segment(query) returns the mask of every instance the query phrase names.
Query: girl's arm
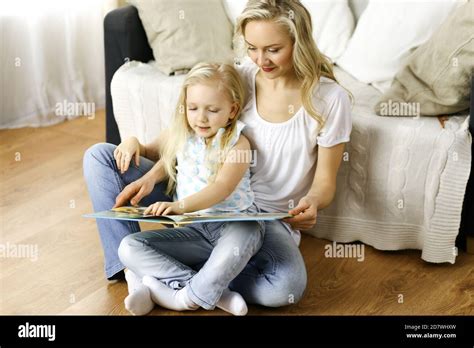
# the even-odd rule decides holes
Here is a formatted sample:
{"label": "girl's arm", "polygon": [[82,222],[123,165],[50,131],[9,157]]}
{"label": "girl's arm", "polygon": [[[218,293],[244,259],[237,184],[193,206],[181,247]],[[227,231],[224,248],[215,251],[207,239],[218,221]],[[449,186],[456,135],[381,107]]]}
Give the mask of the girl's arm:
{"label": "girl's arm", "polygon": [[169,133],[169,129],[164,129],[166,130],[162,130],[160,134],[154,141],[150,143],[145,145],[140,143],[140,153],[145,157],[149,159],[154,162],[158,161],[160,157],[160,152],[166,141],[166,139]]}
{"label": "girl's arm", "polygon": [[303,230],[307,230],[313,227],[316,223],[317,211],[326,207],[331,203],[335,195],[336,189],[336,183],[337,173],[339,169],[343,155],[345,143],[341,143],[331,147],[327,148],[319,146],[318,151],[318,161],[314,179],[311,187],[307,195],[303,197],[295,208],[289,211],[289,213],[297,216],[284,220],[292,225],[293,229]]}
{"label": "girl's arm", "polygon": [[[250,144],[248,140],[245,136],[241,135],[238,141],[229,152],[224,163],[218,172],[215,181],[207,186],[202,190],[180,201],[171,203],[167,202],[158,202],[149,206],[145,213],[151,212],[155,215],[180,214],[197,211],[209,208],[221,202],[231,195],[243,177],[251,162],[250,149]],[[245,151],[249,151],[244,155],[239,155]]]}
{"label": "girl's arm", "polygon": [[[221,202],[231,195],[239,184],[250,165],[250,156],[240,156],[236,154],[246,151],[250,151],[250,144],[248,140],[245,136],[241,135],[234,147],[230,150],[225,161],[217,174],[215,181],[207,186],[202,190],[186,198],[181,202],[185,212],[191,212],[209,208]],[[242,161],[236,161],[235,159],[238,159]]]}
{"label": "girl's arm", "polygon": [[160,159],[143,177],[149,178],[153,178],[154,184],[157,184],[161,182],[167,178],[167,175],[164,169],[163,163]]}

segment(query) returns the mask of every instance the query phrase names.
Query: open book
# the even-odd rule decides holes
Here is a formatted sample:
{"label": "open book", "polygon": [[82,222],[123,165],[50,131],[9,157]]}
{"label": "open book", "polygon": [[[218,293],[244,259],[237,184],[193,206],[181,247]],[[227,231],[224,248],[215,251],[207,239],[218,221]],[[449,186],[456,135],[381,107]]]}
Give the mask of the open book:
{"label": "open book", "polygon": [[210,222],[229,221],[253,221],[274,220],[292,217],[292,215],[287,213],[187,213],[183,215],[169,215],[163,216],[147,215],[143,214],[147,207],[124,206],[105,211],[84,215],[84,217],[93,218],[111,219],[135,221],[141,221],[165,224],[171,224],[175,226],[179,226],[194,223]]}

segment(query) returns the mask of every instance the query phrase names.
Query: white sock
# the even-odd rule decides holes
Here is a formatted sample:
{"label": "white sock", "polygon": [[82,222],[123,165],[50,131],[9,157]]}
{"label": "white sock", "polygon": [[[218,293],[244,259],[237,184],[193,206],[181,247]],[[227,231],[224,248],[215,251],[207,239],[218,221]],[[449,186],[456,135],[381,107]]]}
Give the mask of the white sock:
{"label": "white sock", "polygon": [[152,300],[157,304],[165,308],[178,311],[191,310],[195,310],[200,307],[192,301],[187,294],[187,289],[183,288],[179,290],[175,290],[169,287],[157,279],[153,277],[149,276],[143,276],[143,284],[147,286],[150,290]]}
{"label": "white sock", "polygon": [[142,281],[140,277],[130,270],[128,268],[125,272],[125,278],[127,282],[128,290],[129,294],[133,293],[135,289],[137,289],[142,283]]}
{"label": "white sock", "polygon": [[127,282],[129,294],[124,301],[125,307],[131,314],[136,315],[144,315],[150,312],[154,308],[154,304],[151,298],[150,292],[148,288],[143,284],[141,280],[136,274],[129,270],[125,273],[125,277]]}
{"label": "white sock", "polygon": [[248,308],[245,301],[242,296],[238,293],[230,290],[226,288],[223,292],[221,297],[216,305],[219,308],[234,315],[239,316],[243,316],[247,314]]}

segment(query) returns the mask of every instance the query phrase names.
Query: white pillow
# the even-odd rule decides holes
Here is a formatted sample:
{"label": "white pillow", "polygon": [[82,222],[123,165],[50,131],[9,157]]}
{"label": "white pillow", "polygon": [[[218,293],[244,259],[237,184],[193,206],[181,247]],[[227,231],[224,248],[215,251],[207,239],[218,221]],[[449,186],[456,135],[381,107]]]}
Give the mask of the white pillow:
{"label": "white pillow", "polygon": [[414,49],[428,40],[434,32],[454,9],[466,1],[452,0],[371,0],[359,20],[357,26],[344,54],[336,60],[336,64],[362,82],[372,84],[382,92],[388,90],[395,75],[405,64],[407,58]]}
{"label": "white pillow", "polygon": [[313,37],[320,51],[331,59],[333,62],[343,54],[353,33],[355,24],[354,17],[348,4],[348,0],[302,0],[301,3],[307,8],[311,15],[313,26]]}
{"label": "white pillow", "polygon": [[[311,15],[313,24],[313,36],[320,51],[334,61],[344,52],[354,29],[354,17],[348,4],[348,0],[302,0],[302,4],[307,8]],[[237,17],[240,15],[246,6],[247,0],[224,0],[224,7],[229,18],[235,27]]]}
{"label": "white pillow", "polygon": [[235,27],[237,17],[242,13],[247,3],[247,0],[224,0],[223,2],[224,8],[229,19]]}

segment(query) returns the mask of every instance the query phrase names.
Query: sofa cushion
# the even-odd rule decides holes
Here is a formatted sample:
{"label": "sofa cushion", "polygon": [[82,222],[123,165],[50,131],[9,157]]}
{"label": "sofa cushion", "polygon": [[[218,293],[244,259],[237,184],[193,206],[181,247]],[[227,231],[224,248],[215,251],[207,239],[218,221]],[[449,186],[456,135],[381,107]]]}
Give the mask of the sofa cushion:
{"label": "sofa cushion", "polygon": [[114,75],[111,84],[111,91],[114,113],[121,139],[126,139],[132,136],[137,137],[142,144],[152,142],[161,131],[169,126],[170,119],[174,113],[181,86],[184,81],[185,75],[168,76],[159,70],[154,60],[147,64],[136,61],[132,61],[121,66]]}
{"label": "sofa cushion", "polygon": [[[428,42],[422,45],[410,56],[407,64],[396,76],[390,89],[380,100],[376,105],[376,113],[383,116],[404,116],[403,113],[394,111],[406,109],[405,105],[417,105],[421,115],[441,115],[455,113],[469,108],[470,79],[474,69],[474,1],[470,1],[454,11],[435,33]],[[394,106],[389,108],[388,105]]]}
{"label": "sofa cushion", "polygon": [[391,0],[383,1],[371,0],[360,18],[353,35],[348,44],[346,51],[336,60],[336,64],[362,82],[372,84],[378,89],[383,92],[387,91],[394,77],[406,62],[407,56],[418,46],[426,42],[454,8],[462,3],[457,0],[407,0],[403,1]]}
{"label": "sofa cushion", "polygon": [[232,48],[232,37],[233,31],[232,26],[226,15],[221,0],[208,0],[204,1],[186,0],[127,0],[137,8],[158,68],[165,74],[185,72],[201,61],[232,62],[233,55]]}

